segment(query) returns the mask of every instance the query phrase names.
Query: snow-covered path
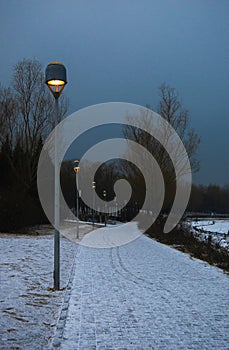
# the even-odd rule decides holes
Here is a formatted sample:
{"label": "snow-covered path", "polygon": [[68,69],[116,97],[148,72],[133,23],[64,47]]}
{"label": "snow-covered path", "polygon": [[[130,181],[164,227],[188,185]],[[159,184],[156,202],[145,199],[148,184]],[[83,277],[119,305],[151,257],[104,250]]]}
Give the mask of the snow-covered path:
{"label": "snow-covered path", "polygon": [[[204,349],[208,350],[215,349],[225,350],[229,348],[229,279],[222,271],[196,259],[192,259],[187,255],[144,236],[140,236],[134,242],[118,247],[96,249],[79,245],[78,252],[75,263],[75,273],[72,280],[71,294],[68,303],[68,309],[63,309],[61,319],[65,326],[62,331],[60,326],[53,342],[53,348],[59,348],[63,350],[90,350],[94,349],[107,350],[113,350],[130,349],[134,350],[161,349],[170,350]],[[105,231],[109,232],[109,228],[104,228],[93,232]]]}

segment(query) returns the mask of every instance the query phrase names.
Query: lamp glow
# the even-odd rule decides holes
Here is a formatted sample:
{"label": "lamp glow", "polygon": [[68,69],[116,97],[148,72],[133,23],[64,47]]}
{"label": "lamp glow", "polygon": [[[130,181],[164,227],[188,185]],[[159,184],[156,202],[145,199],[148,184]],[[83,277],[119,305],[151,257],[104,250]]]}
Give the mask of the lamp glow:
{"label": "lamp glow", "polygon": [[73,170],[76,172],[74,173],[78,173],[80,169],[79,164],[79,160],[75,160],[74,163],[74,165]]}
{"label": "lamp glow", "polygon": [[62,80],[51,80],[46,83],[49,85],[54,86],[58,86],[65,85],[65,82]]}

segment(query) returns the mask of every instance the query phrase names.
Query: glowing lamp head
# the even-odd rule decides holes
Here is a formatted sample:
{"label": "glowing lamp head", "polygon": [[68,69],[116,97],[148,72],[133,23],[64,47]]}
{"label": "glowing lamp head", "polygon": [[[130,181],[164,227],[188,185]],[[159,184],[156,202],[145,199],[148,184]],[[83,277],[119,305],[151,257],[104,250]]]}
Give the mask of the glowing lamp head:
{"label": "glowing lamp head", "polygon": [[45,73],[45,81],[50,90],[56,99],[57,98],[59,97],[64,87],[67,83],[67,79],[66,76],[67,76],[65,67],[62,63],[58,62],[51,62],[47,67]]}
{"label": "glowing lamp head", "polygon": [[74,165],[73,170],[76,172],[74,173],[78,173],[80,169],[79,164],[79,160],[75,160],[74,163]]}

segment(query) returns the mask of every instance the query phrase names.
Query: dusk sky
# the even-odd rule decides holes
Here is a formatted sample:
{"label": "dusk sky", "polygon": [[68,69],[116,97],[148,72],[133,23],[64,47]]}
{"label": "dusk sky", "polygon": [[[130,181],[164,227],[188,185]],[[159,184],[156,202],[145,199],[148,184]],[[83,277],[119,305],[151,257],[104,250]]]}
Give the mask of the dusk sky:
{"label": "dusk sky", "polygon": [[158,100],[158,87],[164,82],[177,89],[185,107],[190,111],[190,124],[201,137],[198,155],[201,169],[194,177],[194,182],[205,184],[213,183],[223,185],[229,184],[229,0],[88,0],[58,0],[54,1],[36,0],[0,0],[0,81],[3,86],[10,86],[13,66],[23,58],[39,60],[44,68],[50,61],[62,61],[68,70],[68,84],[65,91],[70,100],[69,114],[79,109],[93,104],[116,101],[134,103],[144,106],[149,103],[155,111]]}

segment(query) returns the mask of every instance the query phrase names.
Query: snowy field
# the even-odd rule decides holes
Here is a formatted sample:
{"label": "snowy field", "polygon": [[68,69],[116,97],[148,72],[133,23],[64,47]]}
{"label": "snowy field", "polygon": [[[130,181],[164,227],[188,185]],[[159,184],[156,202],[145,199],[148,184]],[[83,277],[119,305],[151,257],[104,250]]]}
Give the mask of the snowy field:
{"label": "snowy field", "polygon": [[202,221],[193,222],[193,226],[196,227],[200,228],[206,231],[209,231],[213,233],[223,234],[227,234],[229,230],[229,220],[200,220]]}
{"label": "snowy field", "polygon": [[[77,248],[76,244],[64,237],[61,237],[61,285],[62,291],[53,291],[53,231],[49,229],[49,234],[36,236],[7,234],[0,234],[0,325],[0,349],[27,349],[32,350],[44,349],[53,334],[58,317],[64,293],[64,289],[68,281]],[[84,225],[81,229],[81,231],[89,228]]]}
{"label": "snowy field", "polygon": [[229,220],[217,220],[214,219],[210,220],[204,220],[192,221],[191,225],[192,225],[193,229],[203,238],[208,238],[209,234],[210,235],[215,243],[219,243],[221,246],[229,248]]}

